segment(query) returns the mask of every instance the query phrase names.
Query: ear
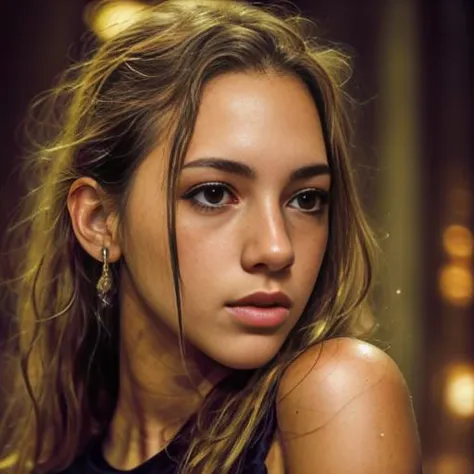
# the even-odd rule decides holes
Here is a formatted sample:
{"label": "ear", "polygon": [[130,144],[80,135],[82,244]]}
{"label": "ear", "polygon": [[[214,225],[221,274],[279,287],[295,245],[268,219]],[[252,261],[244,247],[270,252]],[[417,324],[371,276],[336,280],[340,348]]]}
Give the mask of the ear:
{"label": "ear", "polygon": [[86,252],[98,261],[102,261],[102,248],[107,247],[109,251],[109,262],[114,263],[121,257],[121,249],[118,240],[118,217],[116,211],[113,210],[108,202],[106,194],[97,182],[91,178],[87,177],[81,177],[72,184],[68,193],[67,204],[72,223],[73,230],[77,239]]}

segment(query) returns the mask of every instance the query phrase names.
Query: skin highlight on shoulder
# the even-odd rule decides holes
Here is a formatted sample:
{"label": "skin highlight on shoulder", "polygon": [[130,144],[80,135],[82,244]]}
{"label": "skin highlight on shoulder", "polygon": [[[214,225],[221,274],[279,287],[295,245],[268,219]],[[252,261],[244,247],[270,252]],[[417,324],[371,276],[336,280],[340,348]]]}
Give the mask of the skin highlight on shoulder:
{"label": "skin highlight on shoulder", "polygon": [[309,349],[293,362],[284,375],[278,390],[277,405],[278,429],[285,460],[299,474],[313,472],[308,468],[302,467],[305,462],[311,464],[311,459],[318,459],[318,466],[326,466],[321,472],[338,474],[351,465],[351,473],[417,473],[420,465],[419,443],[410,395],[403,377],[395,362],[383,351],[370,344],[350,338],[338,338],[324,342]]}

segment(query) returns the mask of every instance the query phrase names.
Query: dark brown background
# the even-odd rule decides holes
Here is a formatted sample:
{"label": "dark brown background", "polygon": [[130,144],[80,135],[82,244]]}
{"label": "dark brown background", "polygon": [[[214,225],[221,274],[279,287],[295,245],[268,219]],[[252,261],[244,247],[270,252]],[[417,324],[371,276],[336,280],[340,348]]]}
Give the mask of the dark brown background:
{"label": "dark brown background", "polygon": [[[322,37],[347,45],[353,56],[355,70],[350,90],[361,103],[357,119],[357,145],[354,149],[354,164],[360,176],[368,211],[380,236],[391,235],[382,241],[386,266],[380,277],[378,317],[382,326],[379,335],[401,367],[412,391],[422,438],[426,473],[461,474],[474,472],[473,427],[474,407],[474,345],[474,311],[472,298],[462,306],[451,303],[439,290],[439,273],[451,257],[443,250],[442,235],[447,225],[458,224],[472,231],[474,224],[474,166],[473,69],[474,61],[473,34],[474,2],[467,0],[293,0],[303,12],[319,22]],[[11,209],[16,205],[20,192],[15,168],[22,154],[21,123],[32,97],[53,85],[53,80],[80,52],[79,41],[86,28],[82,15],[87,0],[3,0],[0,6],[1,38],[0,234],[5,229]],[[465,416],[456,415],[447,405],[445,393],[450,382],[450,368],[461,364],[473,378],[464,385],[464,401],[473,407]],[[472,252],[463,261],[472,278]],[[0,329],[7,325],[4,317]]]}

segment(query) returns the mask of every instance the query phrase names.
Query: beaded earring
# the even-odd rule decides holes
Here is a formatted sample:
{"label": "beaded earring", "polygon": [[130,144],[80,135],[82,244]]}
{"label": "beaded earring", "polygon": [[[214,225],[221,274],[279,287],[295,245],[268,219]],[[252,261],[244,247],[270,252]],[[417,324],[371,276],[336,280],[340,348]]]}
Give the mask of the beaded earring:
{"label": "beaded earring", "polygon": [[113,282],[108,262],[109,253],[108,248],[104,247],[102,250],[103,265],[102,269],[102,273],[97,283],[96,287],[99,301],[103,309],[112,305],[111,291]]}

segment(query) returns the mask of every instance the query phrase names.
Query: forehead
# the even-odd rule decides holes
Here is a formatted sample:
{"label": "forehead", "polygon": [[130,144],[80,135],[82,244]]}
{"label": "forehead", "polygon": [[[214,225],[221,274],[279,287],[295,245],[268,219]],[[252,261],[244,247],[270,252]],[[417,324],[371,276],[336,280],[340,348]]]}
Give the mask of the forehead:
{"label": "forehead", "polygon": [[290,75],[254,73],[228,73],[210,80],[204,87],[194,131],[184,163],[206,156],[224,157],[246,163],[255,167],[264,167],[280,165],[296,165],[316,163],[327,163],[324,140],[318,111],[310,92],[305,84],[297,77]]}

